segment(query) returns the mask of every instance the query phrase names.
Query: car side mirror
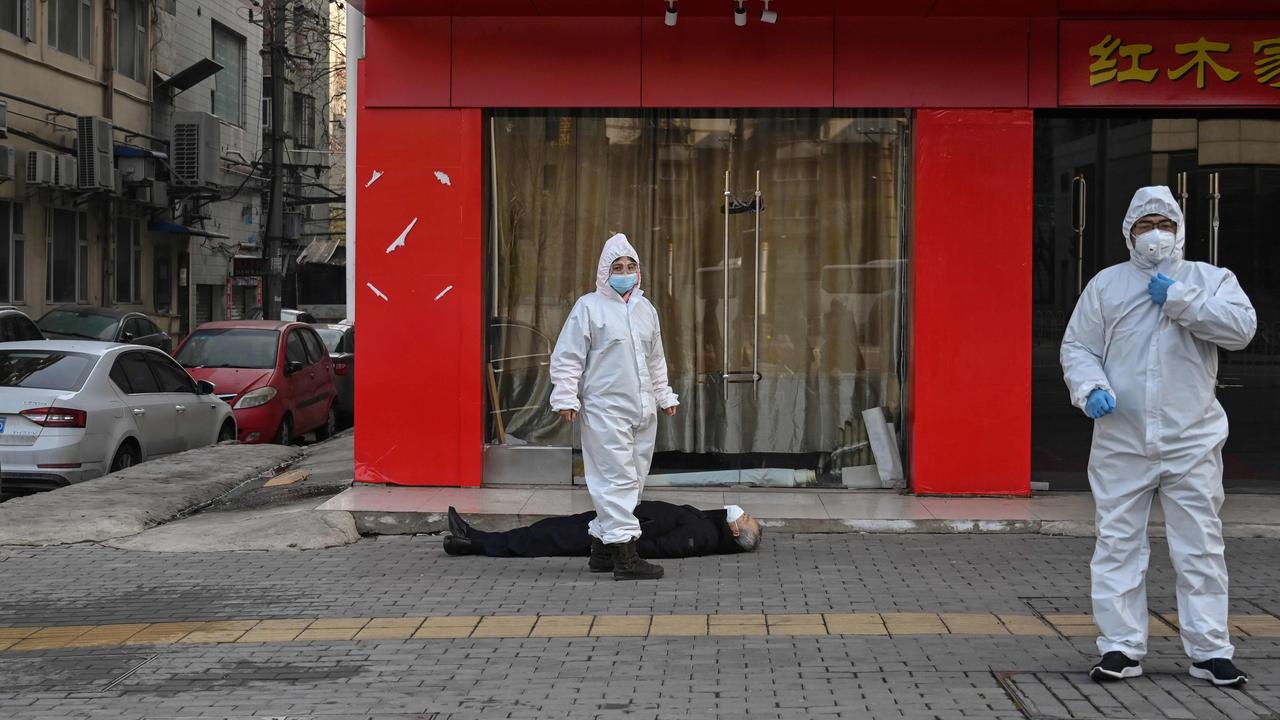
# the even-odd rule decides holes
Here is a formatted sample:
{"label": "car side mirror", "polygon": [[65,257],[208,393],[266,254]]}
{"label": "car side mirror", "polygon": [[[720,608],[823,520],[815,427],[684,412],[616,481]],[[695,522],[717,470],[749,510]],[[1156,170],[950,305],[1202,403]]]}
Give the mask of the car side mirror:
{"label": "car side mirror", "polygon": [[305,367],[303,363],[299,361],[288,361],[285,366],[285,374],[293,374],[301,370]]}
{"label": "car side mirror", "polygon": [[196,382],[197,394],[202,395],[214,395],[215,387],[211,382],[204,380],[200,380]]}

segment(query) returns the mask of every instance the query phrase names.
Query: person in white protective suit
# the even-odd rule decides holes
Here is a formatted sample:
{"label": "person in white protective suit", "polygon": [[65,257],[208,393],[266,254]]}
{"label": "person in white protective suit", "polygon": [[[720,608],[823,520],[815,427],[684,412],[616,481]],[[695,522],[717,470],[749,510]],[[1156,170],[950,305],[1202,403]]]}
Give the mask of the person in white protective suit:
{"label": "person in white protective suit", "polygon": [[1166,186],[1139,188],[1122,223],[1130,254],[1130,261],[1104,269],[1088,283],[1075,308],[1061,346],[1061,361],[1072,402],[1095,421],[1087,476],[1095,499],[1097,541],[1091,565],[1093,613],[1100,632],[1097,644],[1103,659],[1089,673],[1098,682],[1141,676],[1141,661],[1147,652],[1148,618],[1145,579],[1150,554],[1147,527],[1155,496],[1159,495],[1165,517],[1169,552],[1176,575],[1178,617],[1184,649],[1192,661],[1191,675],[1221,685],[1242,685],[1248,678],[1235,667],[1228,627],[1228,579],[1219,511],[1223,501],[1222,449],[1228,435],[1228,420],[1215,395],[1219,347],[1239,351],[1251,341],[1256,327],[1256,313],[1233,273],[1211,264],[1184,260],[1184,215]]}
{"label": "person in white protective suit", "polygon": [[589,569],[593,572],[612,572],[615,580],[657,579],[663,575],[663,568],[639,558],[637,542],[642,530],[635,513],[654,453],[658,410],[669,416],[675,415],[679,399],[669,386],[657,312],[639,287],[640,276],[639,256],[623,234],[615,234],[606,241],[596,271],[596,291],[580,297],[566,320],[551,359],[551,405],[568,423],[581,416],[581,433],[586,484],[597,514],[588,527],[591,543]]}

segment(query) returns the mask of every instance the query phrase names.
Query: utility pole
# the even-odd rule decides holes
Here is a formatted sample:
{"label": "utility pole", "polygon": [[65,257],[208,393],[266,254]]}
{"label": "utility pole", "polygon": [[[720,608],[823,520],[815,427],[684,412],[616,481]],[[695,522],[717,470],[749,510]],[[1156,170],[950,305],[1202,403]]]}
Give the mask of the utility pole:
{"label": "utility pole", "polygon": [[285,78],[285,54],[286,50],[285,15],[286,0],[271,0],[271,41],[270,45],[271,87],[271,123],[270,130],[271,152],[271,169],[267,231],[264,244],[264,252],[268,261],[264,281],[263,318],[269,320],[279,320],[281,316],[282,279],[283,267],[282,239],[283,233],[283,174]]}

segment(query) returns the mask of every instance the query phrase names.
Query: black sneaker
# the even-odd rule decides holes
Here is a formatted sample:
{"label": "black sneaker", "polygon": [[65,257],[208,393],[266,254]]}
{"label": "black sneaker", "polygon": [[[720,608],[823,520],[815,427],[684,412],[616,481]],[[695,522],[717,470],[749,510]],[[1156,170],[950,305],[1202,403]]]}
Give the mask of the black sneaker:
{"label": "black sneaker", "polygon": [[1236,667],[1230,659],[1222,658],[1217,658],[1195,663],[1190,669],[1191,677],[1210,681],[1214,686],[1234,686],[1243,685],[1248,682],[1248,677]]}
{"label": "black sneaker", "polygon": [[1100,682],[1114,681],[1137,677],[1142,675],[1142,670],[1140,662],[1130,658],[1120,651],[1112,651],[1105,654],[1099,663],[1091,668],[1090,677],[1094,680]]}

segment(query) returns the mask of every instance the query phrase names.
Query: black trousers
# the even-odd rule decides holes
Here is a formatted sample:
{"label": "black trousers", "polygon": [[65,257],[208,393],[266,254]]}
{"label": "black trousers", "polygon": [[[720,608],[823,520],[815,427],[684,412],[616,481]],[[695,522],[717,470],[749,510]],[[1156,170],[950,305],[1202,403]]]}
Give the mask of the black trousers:
{"label": "black trousers", "polygon": [[502,532],[473,532],[472,534],[482,547],[485,555],[491,557],[521,557],[586,556],[590,555],[590,538],[588,534],[588,524],[595,518],[596,512],[590,511],[575,515],[549,518],[536,522],[529,526]]}

